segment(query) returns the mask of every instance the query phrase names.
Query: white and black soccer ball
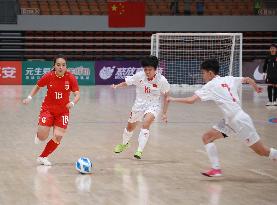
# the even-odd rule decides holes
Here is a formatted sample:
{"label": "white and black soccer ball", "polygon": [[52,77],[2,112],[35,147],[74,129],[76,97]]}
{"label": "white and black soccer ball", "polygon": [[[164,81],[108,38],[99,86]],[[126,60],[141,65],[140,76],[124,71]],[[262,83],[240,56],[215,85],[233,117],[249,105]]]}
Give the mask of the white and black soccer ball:
{"label": "white and black soccer ball", "polygon": [[89,158],[85,157],[82,157],[80,158],[76,161],[75,166],[76,170],[83,174],[87,174],[92,172],[92,164]]}

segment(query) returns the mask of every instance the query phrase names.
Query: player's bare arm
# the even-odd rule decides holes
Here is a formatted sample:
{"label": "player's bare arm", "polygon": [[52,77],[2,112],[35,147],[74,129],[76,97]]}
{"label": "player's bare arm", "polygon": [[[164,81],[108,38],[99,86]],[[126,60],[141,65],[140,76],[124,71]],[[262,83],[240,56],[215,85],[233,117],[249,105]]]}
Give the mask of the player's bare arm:
{"label": "player's bare arm", "polygon": [[36,85],[35,85],[28,96],[28,97],[23,100],[23,104],[27,104],[25,105],[29,104],[33,97],[34,96],[37,94],[40,89],[40,87]]}
{"label": "player's bare arm", "polygon": [[74,93],[73,91],[74,97],[73,101],[69,102],[66,106],[69,110],[70,109],[74,107],[78,102],[80,98],[80,91],[75,91]]}
{"label": "player's bare arm", "polygon": [[194,95],[189,97],[183,98],[179,98],[169,97],[167,98],[167,102],[176,102],[188,104],[194,104],[197,100],[201,100],[200,99],[197,95]]}
{"label": "player's bare arm", "polygon": [[166,124],[167,122],[167,117],[168,103],[169,103],[167,99],[169,95],[169,92],[165,92],[167,93],[164,93],[163,106],[162,119]]}
{"label": "player's bare arm", "polygon": [[258,86],[254,80],[252,78],[248,77],[244,77],[242,81],[244,83],[246,83],[252,86],[257,93],[261,93],[262,91],[262,87]]}
{"label": "player's bare arm", "polygon": [[119,88],[124,88],[128,86],[126,82],[121,82],[123,83],[116,84],[118,85],[112,84],[112,88],[116,89]]}

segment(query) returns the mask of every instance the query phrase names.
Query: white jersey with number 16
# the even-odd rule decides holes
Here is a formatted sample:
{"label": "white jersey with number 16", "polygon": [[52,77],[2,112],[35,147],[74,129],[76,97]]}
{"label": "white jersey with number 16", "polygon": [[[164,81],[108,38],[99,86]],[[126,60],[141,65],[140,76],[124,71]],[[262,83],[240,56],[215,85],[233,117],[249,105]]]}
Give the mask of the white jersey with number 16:
{"label": "white jersey with number 16", "polygon": [[170,85],[165,77],[159,73],[156,74],[153,80],[148,80],[147,77],[143,71],[141,71],[132,76],[128,76],[124,79],[128,86],[129,85],[135,85],[136,87],[136,99],[133,107],[132,110],[137,110],[135,111],[143,110],[147,107],[152,106],[161,106],[160,95],[170,91]]}

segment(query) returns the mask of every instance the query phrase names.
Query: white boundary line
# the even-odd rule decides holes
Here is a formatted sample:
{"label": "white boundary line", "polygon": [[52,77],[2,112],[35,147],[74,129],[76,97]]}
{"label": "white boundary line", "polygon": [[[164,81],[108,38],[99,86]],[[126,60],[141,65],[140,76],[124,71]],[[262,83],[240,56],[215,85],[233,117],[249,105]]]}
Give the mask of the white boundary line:
{"label": "white boundary line", "polygon": [[249,171],[250,171],[257,174],[262,176],[266,176],[277,181],[277,177],[271,175],[262,171],[254,169],[249,169]]}

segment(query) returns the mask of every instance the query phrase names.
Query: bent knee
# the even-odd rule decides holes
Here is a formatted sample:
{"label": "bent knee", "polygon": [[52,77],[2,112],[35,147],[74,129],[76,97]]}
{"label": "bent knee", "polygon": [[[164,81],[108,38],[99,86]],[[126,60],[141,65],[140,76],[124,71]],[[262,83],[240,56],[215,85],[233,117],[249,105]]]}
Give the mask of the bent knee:
{"label": "bent knee", "polygon": [[53,138],[53,139],[56,143],[60,143],[62,139],[63,136],[55,135]]}
{"label": "bent knee", "polygon": [[203,134],[202,139],[202,140],[204,144],[208,144],[208,143],[212,142],[212,135],[211,134],[207,132],[208,133]]}
{"label": "bent knee", "polygon": [[144,129],[149,129],[150,128],[150,124],[143,124],[142,127]]}
{"label": "bent knee", "polygon": [[48,138],[48,133],[42,132],[37,132],[37,138],[42,141]]}
{"label": "bent knee", "polygon": [[152,121],[144,121],[142,127],[144,129],[149,129],[152,123]]}

